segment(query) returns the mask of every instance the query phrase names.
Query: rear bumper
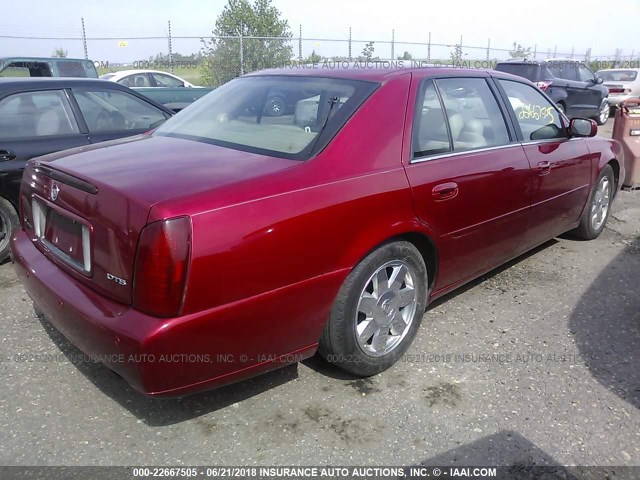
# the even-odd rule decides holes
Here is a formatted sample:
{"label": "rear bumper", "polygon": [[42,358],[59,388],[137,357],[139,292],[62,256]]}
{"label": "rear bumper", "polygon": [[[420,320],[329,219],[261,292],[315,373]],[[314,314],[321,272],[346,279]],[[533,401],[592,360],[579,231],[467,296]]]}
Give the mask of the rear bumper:
{"label": "rear bumper", "polygon": [[[171,319],[155,318],[101,296],[62,271],[37,250],[25,232],[19,230],[11,239],[15,270],[25,289],[50,322],[66,337],[87,355],[111,368],[141,393],[159,396],[176,396],[217,387],[308,358],[316,352],[318,336],[343,275],[338,272],[280,290],[197,314]],[[265,322],[265,316],[274,311],[281,314],[284,300],[292,295],[300,299],[300,305],[288,303],[290,317],[275,324]],[[267,333],[258,331],[262,325],[287,340],[280,344],[274,344]],[[311,305],[318,309],[316,313],[309,311]],[[283,330],[290,333],[290,337],[282,336]],[[251,328],[258,333],[251,338]]]}
{"label": "rear bumper", "polygon": [[638,98],[637,96],[629,95],[613,95],[609,94],[608,99],[610,106],[617,107],[622,102],[626,100],[634,98]]}

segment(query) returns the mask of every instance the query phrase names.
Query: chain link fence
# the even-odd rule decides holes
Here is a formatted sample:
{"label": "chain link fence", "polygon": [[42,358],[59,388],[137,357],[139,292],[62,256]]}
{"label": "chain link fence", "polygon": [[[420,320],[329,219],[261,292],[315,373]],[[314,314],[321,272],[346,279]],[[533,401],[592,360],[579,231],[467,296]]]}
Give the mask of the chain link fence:
{"label": "chain link fence", "polygon": [[0,56],[51,56],[54,51],[63,51],[70,57],[92,59],[101,74],[126,69],[153,69],[171,72],[194,84],[216,86],[245,73],[265,68],[294,67],[304,68],[314,62],[318,68],[339,68],[347,62],[384,62],[388,65],[397,65],[400,60],[403,67],[420,67],[435,64],[477,68],[492,68],[496,62],[510,58],[515,55],[532,60],[563,57],[585,62],[594,69],[618,67],[640,68],[640,49],[618,49],[614,52],[602,52],[538,44],[522,47],[516,41],[511,45],[494,45],[489,38],[485,45],[469,45],[461,37],[445,41],[428,33],[419,41],[399,41],[395,31],[391,31],[388,39],[363,39],[353,38],[350,30],[344,38],[306,38],[300,25],[296,37],[258,37],[240,36],[214,37],[210,35],[175,35],[168,21],[165,35],[153,36],[117,36],[98,37],[87,34],[83,21],[79,36],[52,36],[0,35]]}

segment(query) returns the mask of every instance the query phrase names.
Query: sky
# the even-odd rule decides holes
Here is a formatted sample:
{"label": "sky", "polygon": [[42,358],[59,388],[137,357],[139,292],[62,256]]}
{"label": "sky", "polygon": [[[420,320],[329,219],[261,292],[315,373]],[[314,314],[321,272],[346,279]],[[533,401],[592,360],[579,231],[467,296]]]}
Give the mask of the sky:
{"label": "sky", "polygon": [[[289,22],[293,35],[298,36],[300,24],[303,38],[323,39],[303,41],[303,57],[314,51],[325,56],[348,55],[347,42],[333,42],[326,39],[348,39],[350,26],[353,40],[375,41],[375,55],[390,59],[391,49],[390,40],[395,30],[395,56],[408,51],[416,58],[426,58],[426,46],[405,44],[401,42],[427,42],[430,31],[432,42],[448,45],[459,43],[462,35],[462,45],[486,47],[490,37],[492,47],[508,49],[516,42],[545,56],[548,52],[584,54],[591,47],[591,58],[601,58],[622,49],[622,55],[640,55],[640,32],[634,19],[640,18],[640,0],[617,0],[614,8],[603,1],[557,2],[486,0],[460,0],[437,2],[417,0],[369,1],[359,0],[272,0],[274,4]],[[88,57],[96,61],[113,63],[147,59],[151,55],[168,51],[167,40],[139,40],[135,38],[148,36],[167,37],[169,19],[173,36],[205,36],[210,34],[226,0],[57,0],[53,2],[22,0],[3,8],[0,35],[47,37],[81,37],[81,16],[85,21],[87,37],[116,37],[112,40],[88,40]],[[0,38],[0,56],[49,56],[58,47],[66,49],[70,57],[84,57],[82,42],[75,40],[24,40]],[[185,40],[173,39],[172,52],[189,54],[200,50],[199,39]],[[433,48],[431,58],[449,58],[450,47]],[[486,50],[463,49],[468,58],[485,58]],[[352,46],[354,57],[362,50],[364,43],[356,43]],[[506,52],[492,52],[492,57],[505,58]],[[296,41],[294,48],[296,55],[299,48]]]}

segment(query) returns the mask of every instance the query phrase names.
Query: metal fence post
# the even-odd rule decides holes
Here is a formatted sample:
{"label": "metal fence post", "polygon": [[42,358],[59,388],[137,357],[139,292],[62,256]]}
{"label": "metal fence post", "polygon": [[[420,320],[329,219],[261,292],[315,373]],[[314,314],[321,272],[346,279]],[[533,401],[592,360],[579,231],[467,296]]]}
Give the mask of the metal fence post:
{"label": "metal fence post", "polygon": [[555,58],[557,55],[557,45],[554,45],[554,50],[553,57]]}
{"label": "metal fence post", "polygon": [[240,67],[240,75],[244,75],[244,67],[243,62],[244,64],[243,49],[243,25],[241,22],[241,28],[239,34],[239,45],[240,49],[239,53]]}
{"label": "metal fence post", "polygon": [[350,25],[349,30],[348,49],[348,56],[350,62],[352,59],[352,29]]}
{"label": "metal fence post", "polygon": [[391,60],[394,60],[395,58],[395,31],[396,30],[392,29],[391,49]]}
{"label": "metal fence post", "polygon": [[534,46],[533,59],[536,60],[537,54],[537,44],[534,44]]}
{"label": "metal fence post", "polygon": [[574,47],[572,46],[570,57],[572,59],[573,59],[574,53]]}
{"label": "metal fence post", "polygon": [[172,52],[172,42],[171,27],[171,23],[169,19],[168,24],[168,44],[169,62],[171,73],[174,73],[173,63]]}
{"label": "metal fence post", "polygon": [[83,45],[84,51],[85,59],[88,59],[88,50],[87,45],[86,34],[84,18],[82,17],[81,16],[82,30]]}
{"label": "metal fence post", "polygon": [[303,58],[302,53],[302,27],[300,23],[299,28],[299,46],[298,44],[299,50],[299,60],[301,63]]}
{"label": "metal fence post", "polygon": [[491,42],[490,37],[488,40],[486,56],[486,60],[489,61],[490,59],[490,50]]}
{"label": "metal fence post", "polygon": [[431,32],[429,32],[428,35],[428,42],[427,47],[428,45],[427,54],[427,62],[429,63],[431,59]]}

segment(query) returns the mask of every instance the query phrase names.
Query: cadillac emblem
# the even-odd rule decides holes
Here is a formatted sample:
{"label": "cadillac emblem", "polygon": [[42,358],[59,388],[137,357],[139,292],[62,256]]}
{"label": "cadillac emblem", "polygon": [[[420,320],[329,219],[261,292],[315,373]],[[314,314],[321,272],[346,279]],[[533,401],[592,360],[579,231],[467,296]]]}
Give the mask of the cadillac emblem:
{"label": "cadillac emblem", "polygon": [[60,189],[57,184],[53,184],[51,188],[50,195],[51,200],[54,202],[56,201],[59,195]]}

